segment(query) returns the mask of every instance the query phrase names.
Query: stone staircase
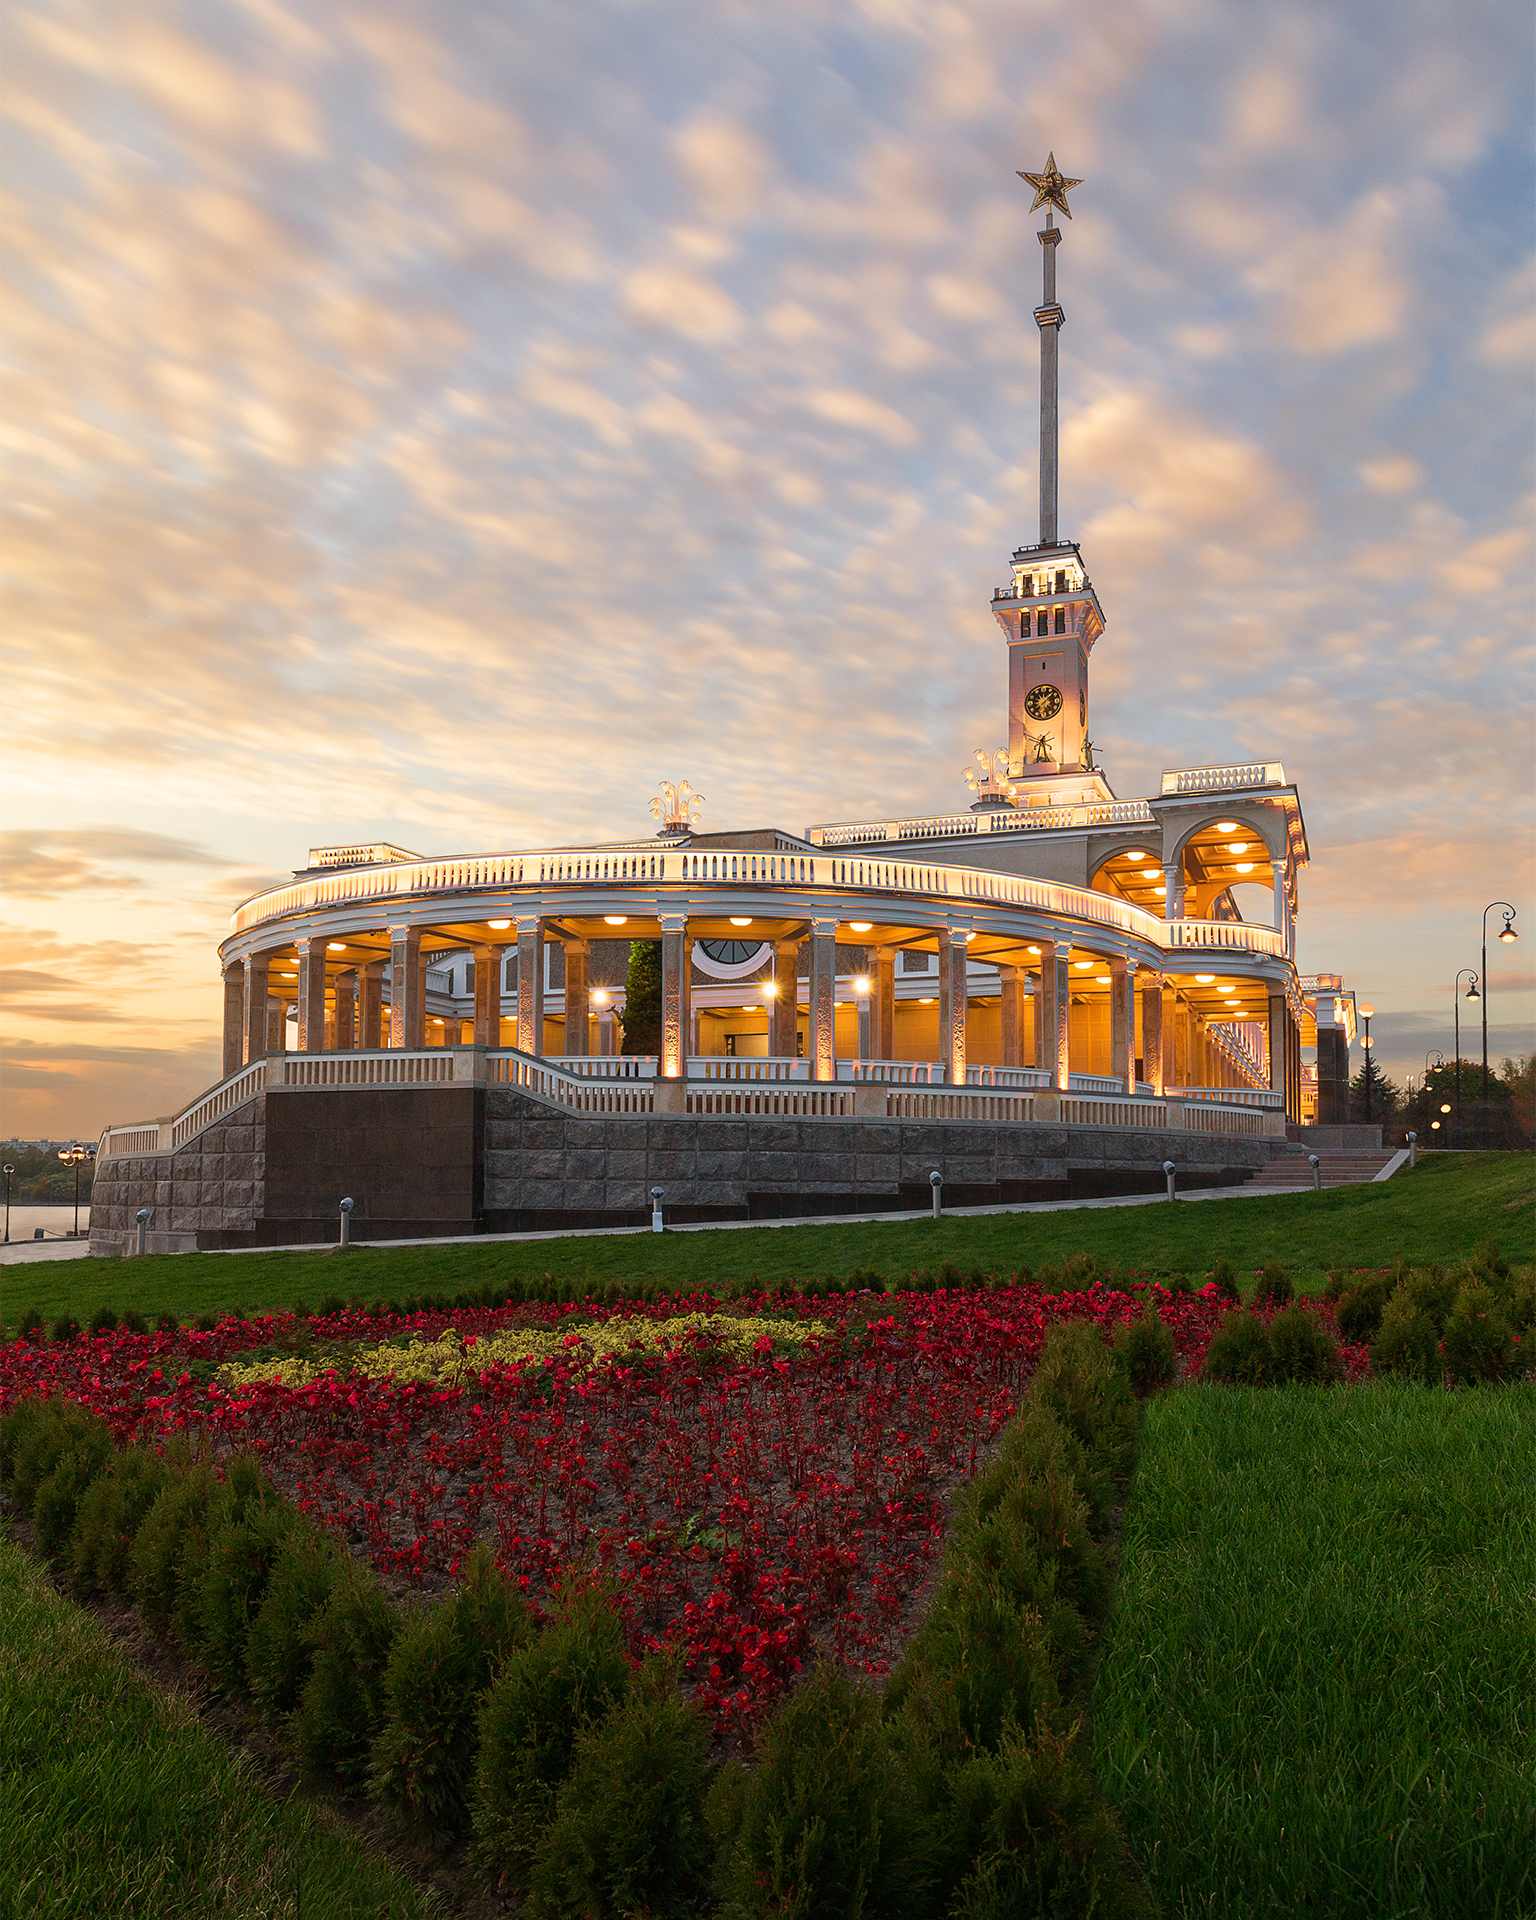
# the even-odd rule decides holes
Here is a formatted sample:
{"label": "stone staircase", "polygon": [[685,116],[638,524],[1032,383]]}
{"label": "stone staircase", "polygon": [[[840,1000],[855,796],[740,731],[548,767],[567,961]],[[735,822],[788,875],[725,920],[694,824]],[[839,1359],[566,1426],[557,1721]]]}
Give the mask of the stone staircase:
{"label": "stone staircase", "polygon": [[[1324,1189],[1372,1182],[1398,1156],[1395,1150],[1384,1149],[1375,1151],[1324,1151],[1319,1153],[1321,1182]],[[1313,1185],[1313,1171],[1309,1163],[1309,1148],[1303,1144],[1289,1144],[1249,1181],[1244,1183],[1246,1191],[1286,1191],[1309,1190]]]}

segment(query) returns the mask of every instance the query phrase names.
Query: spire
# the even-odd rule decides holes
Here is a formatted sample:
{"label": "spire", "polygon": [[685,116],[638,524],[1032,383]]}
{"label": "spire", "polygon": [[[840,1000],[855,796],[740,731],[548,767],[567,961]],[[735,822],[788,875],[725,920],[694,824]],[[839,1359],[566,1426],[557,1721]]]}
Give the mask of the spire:
{"label": "spire", "polygon": [[1038,237],[1044,249],[1042,303],[1034,312],[1041,338],[1041,394],[1039,475],[1040,499],[1039,545],[1046,548],[1058,545],[1058,334],[1065,317],[1056,297],[1055,249],[1062,237],[1053,220],[1058,208],[1067,219],[1072,217],[1067,201],[1068,191],[1083,182],[1062,176],[1051,153],[1041,174],[1018,172],[1036,191],[1031,211],[1046,205],[1046,222]]}

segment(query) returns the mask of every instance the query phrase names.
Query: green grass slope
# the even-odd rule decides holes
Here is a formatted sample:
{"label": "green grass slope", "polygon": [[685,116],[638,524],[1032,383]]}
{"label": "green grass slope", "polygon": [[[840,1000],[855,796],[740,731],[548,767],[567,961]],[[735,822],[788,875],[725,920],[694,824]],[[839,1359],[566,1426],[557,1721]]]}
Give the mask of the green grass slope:
{"label": "green grass slope", "polygon": [[0,1915],[39,1920],[229,1916],[231,1920],[422,1920],[442,1910],[317,1808],[274,1800],[246,1761],[202,1727],[189,1707],[157,1691],[95,1620],[57,1592],[13,1540],[0,1536],[0,1605],[6,1624],[0,1658]]}
{"label": "green grass slope", "polygon": [[757,1277],[766,1287],[797,1277],[872,1268],[889,1276],[951,1261],[965,1269],[1037,1268],[1085,1249],[1111,1268],[1202,1273],[1224,1256],[1242,1273],[1276,1262],[1317,1284],[1327,1268],[1455,1262],[1490,1236],[1514,1259],[1530,1260],[1536,1214],[1536,1164],[1525,1154],[1432,1155],[1380,1185],[1196,1203],[914,1221],[603,1236],[378,1250],[193,1255],[0,1267],[0,1317],[10,1327],[33,1305],[50,1320],[68,1308],[84,1322],[101,1305],[190,1318],[241,1304],[249,1313],[284,1308],[302,1296],[313,1306],[328,1292],[370,1300],[477,1287],[496,1277],[551,1274],[596,1283],[659,1278],[683,1289]]}
{"label": "green grass slope", "polygon": [[1373,1916],[1373,1920],[1513,1920],[1536,1909],[1536,1384],[1449,1392],[1378,1383],[1346,1390],[1185,1388],[1152,1404],[1122,1544],[1121,1582],[1094,1695],[1095,1766],[1170,1919],[1291,1920],[1298,1914]]}

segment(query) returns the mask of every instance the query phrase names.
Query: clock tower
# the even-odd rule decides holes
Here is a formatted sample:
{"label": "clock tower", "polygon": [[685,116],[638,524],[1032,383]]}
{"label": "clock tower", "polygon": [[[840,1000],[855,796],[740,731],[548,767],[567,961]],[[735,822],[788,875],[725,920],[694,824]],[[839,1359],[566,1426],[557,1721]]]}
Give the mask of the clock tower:
{"label": "clock tower", "polygon": [[1076,543],[1060,539],[1057,527],[1058,426],[1057,373],[1058,336],[1065,317],[1056,297],[1055,253],[1063,235],[1053,221],[1057,208],[1070,219],[1067,192],[1082,182],[1061,175],[1051,154],[1042,174],[1020,174],[1037,191],[1033,207],[1047,206],[1045,227],[1037,234],[1043,248],[1043,299],[1034,313],[1041,339],[1040,520],[1039,541],[1012,554],[1012,585],[994,593],[992,608],[1007,641],[1009,657],[1008,779],[1014,804],[1113,796],[1094,766],[1088,714],[1088,662],[1105,620]]}

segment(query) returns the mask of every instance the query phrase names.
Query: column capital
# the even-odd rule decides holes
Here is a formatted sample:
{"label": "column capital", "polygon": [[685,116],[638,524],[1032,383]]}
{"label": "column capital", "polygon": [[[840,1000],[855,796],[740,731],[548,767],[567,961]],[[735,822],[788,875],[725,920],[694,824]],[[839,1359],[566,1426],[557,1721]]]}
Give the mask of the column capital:
{"label": "column capital", "polygon": [[665,914],[658,917],[660,928],[663,934],[680,934],[686,931],[689,919],[688,914]]}

